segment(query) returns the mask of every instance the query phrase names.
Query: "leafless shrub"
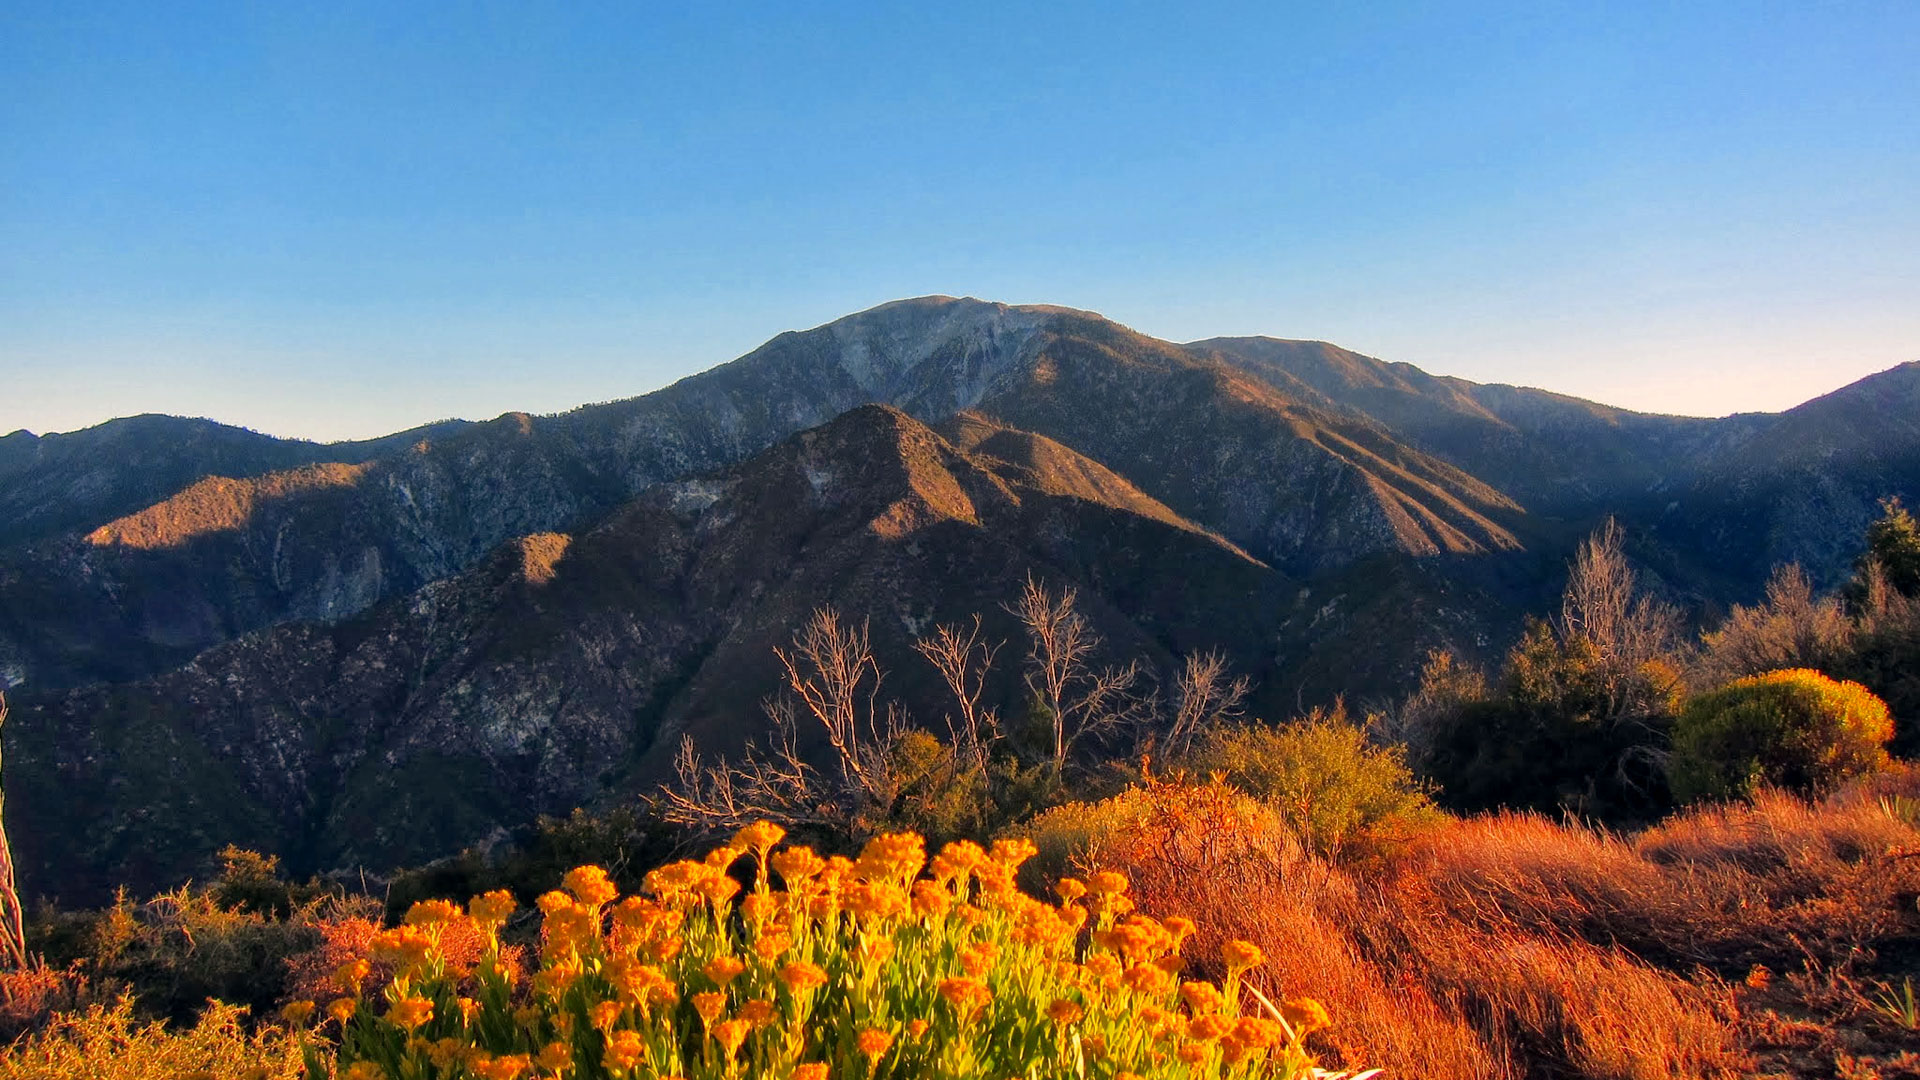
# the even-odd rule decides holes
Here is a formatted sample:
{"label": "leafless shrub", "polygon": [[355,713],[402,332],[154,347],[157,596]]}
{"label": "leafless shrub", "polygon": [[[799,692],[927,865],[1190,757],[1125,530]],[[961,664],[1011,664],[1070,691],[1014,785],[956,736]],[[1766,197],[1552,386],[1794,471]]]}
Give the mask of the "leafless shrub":
{"label": "leafless shrub", "polygon": [[1076,609],[1077,591],[1067,586],[1056,595],[1030,575],[1017,602],[1008,609],[1023,623],[1029,643],[1024,684],[1046,714],[1050,727],[1050,760],[1055,773],[1063,770],[1075,745],[1085,737],[1104,730],[1141,722],[1151,709],[1151,702],[1138,691],[1143,675],[1139,662],[1096,668],[1092,665],[1102,641]]}
{"label": "leafless shrub", "polygon": [[976,614],[968,630],[949,624],[938,625],[931,635],[916,642],[915,649],[936,668],[952,697],[954,712],[948,714],[947,723],[952,747],[978,769],[986,771],[993,746],[1002,736],[996,711],[979,703],[987,675],[1003,643],[988,644],[980,640],[982,619]]}
{"label": "leafless shrub", "polygon": [[[774,736],[766,749],[750,743],[739,760],[704,763],[690,739],[684,739],[675,763],[676,781],[661,791],[662,812],[668,821],[714,830],[729,829],[760,819],[848,828],[891,802],[895,793],[890,764],[892,749],[905,724],[896,707],[881,707],[877,696],[883,675],[872,652],[867,626],[845,624],[836,611],[819,609],[795,635],[791,648],[775,648],[784,676],[784,692],[766,705]],[[834,755],[825,770],[812,765],[800,752],[800,730],[809,720],[818,725]]]}
{"label": "leafless shrub", "polygon": [[1381,713],[1377,732],[1383,742],[1405,745],[1410,759],[1421,762],[1430,753],[1439,734],[1467,705],[1485,700],[1489,692],[1485,673],[1448,650],[1435,649],[1428,653],[1416,691],[1394,709]]}
{"label": "leafless shrub", "polygon": [[1676,653],[1680,615],[1673,607],[1638,590],[1636,576],[1624,555],[1624,531],[1611,517],[1580,546],[1562,602],[1559,630],[1565,638],[1582,638],[1594,647],[1603,665],[1622,682],[1651,662],[1662,661]]}
{"label": "leafless shrub", "polygon": [[1767,585],[1763,604],[1751,607],[1735,605],[1719,629],[1702,635],[1702,650],[1694,666],[1691,680],[1698,689],[1715,687],[1738,678],[1788,668],[1826,669],[1850,648],[1855,628],[1837,597],[1816,597],[1810,579],[1796,563],[1777,567]]}

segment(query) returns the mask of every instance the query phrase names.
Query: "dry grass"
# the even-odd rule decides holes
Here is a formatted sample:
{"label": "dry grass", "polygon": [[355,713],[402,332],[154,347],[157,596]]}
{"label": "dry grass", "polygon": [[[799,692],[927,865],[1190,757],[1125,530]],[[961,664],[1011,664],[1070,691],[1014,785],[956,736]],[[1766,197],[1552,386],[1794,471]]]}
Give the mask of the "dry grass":
{"label": "dry grass", "polygon": [[78,967],[64,968],[49,966],[43,959],[33,958],[25,968],[0,972],[0,1043],[10,1042],[27,1032],[42,1029],[57,1013],[79,1011],[91,1005],[112,1001],[116,995],[110,991],[103,992],[100,982],[91,978]]}
{"label": "dry grass", "polygon": [[1639,835],[1625,836],[1532,815],[1500,814],[1454,822],[1388,866],[1360,872],[1313,858],[1279,835],[1248,835],[1226,792],[1164,785],[1150,789],[1151,814],[1089,858],[1130,872],[1144,908],[1194,917],[1220,935],[1247,937],[1265,947],[1272,989],[1321,997],[1342,1024],[1318,1036],[1329,1057],[1423,1078],[1563,1076],[1659,1080],[1736,1075],[1903,1075],[1902,1054],[1920,1050],[1920,1038],[1877,1014],[1871,995],[1920,953],[1920,834],[1913,821],[1915,780],[1882,778],[1819,804],[1770,793],[1747,804],[1691,810]]}
{"label": "dry grass", "polygon": [[1395,1075],[1441,1080],[1479,1080],[1521,1075],[1501,1045],[1484,1037],[1454,1003],[1437,997],[1399,966],[1369,957],[1351,927],[1379,916],[1377,897],[1364,897],[1344,874],[1322,861],[1307,857],[1283,830],[1251,835],[1235,825],[1245,820],[1231,791],[1217,787],[1191,788],[1155,784],[1142,795],[1151,807],[1136,826],[1092,855],[1093,861],[1125,868],[1143,908],[1165,915],[1186,914],[1204,927],[1188,952],[1204,963],[1226,939],[1243,938],[1260,944],[1268,958],[1266,988],[1286,996],[1311,995],[1324,1003],[1340,1024],[1315,1036],[1316,1048],[1341,1066],[1383,1066]]}
{"label": "dry grass", "polygon": [[245,1010],[214,1001],[193,1028],[176,1029],[159,1022],[142,1024],[135,1019],[130,999],[122,999],[115,1007],[93,1006],[83,1013],[59,1015],[46,1029],[15,1044],[0,1055],[0,1080],[165,1080],[169,1078],[207,1077],[213,1080],[294,1080],[303,1073],[300,1045],[281,1029],[268,1027],[250,1036],[244,1027]]}

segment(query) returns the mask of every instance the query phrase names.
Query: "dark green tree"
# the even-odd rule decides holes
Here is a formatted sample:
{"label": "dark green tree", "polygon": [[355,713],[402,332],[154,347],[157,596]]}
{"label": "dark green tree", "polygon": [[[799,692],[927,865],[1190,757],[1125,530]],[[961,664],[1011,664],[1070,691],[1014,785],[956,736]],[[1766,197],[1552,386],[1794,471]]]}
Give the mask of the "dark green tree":
{"label": "dark green tree", "polygon": [[1887,586],[1907,598],[1920,598],[1920,525],[1896,495],[1881,500],[1882,516],[1869,526],[1866,535],[1866,550],[1856,559],[1854,580],[1849,590],[1849,597],[1858,608],[1867,598],[1870,579],[1876,568]]}

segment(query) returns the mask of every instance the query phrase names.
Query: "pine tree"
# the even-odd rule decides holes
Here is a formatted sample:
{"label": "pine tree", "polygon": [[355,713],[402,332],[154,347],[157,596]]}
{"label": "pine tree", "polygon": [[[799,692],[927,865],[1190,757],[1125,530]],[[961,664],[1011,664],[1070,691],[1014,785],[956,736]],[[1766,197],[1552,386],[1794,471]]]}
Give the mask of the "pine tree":
{"label": "pine tree", "polygon": [[1894,496],[1881,500],[1882,516],[1871,525],[1866,533],[1867,548],[1856,564],[1857,576],[1864,578],[1870,566],[1877,565],[1885,576],[1888,585],[1907,598],[1920,597],[1920,526],[1898,497]]}

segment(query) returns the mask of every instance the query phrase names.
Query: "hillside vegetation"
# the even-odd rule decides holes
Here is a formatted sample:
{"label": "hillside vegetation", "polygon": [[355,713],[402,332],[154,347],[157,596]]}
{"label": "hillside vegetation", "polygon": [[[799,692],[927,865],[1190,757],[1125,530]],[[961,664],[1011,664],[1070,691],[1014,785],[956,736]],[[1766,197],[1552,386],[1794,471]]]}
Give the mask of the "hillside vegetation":
{"label": "hillside vegetation", "polygon": [[0,447],[0,683],[9,698],[0,892],[0,1076],[332,1077],[336,1080],[989,1077],[1424,1076],[1451,1078],[1920,1077],[1920,526],[1900,501],[1920,469],[1920,365],[1895,369],[1784,414],[1705,420],[1639,415],[1543,392],[1447,379],[1311,341],[1159,342],[1088,313],[934,297],[891,304],[798,334],[653,394],[549,417],[514,414],[326,448],[153,416]]}
{"label": "hillside vegetation", "polygon": [[[20,1039],[0,1059],[0,1076],[140,1075],[159,1070],[284,1077],[971,1076],[1305,1076],[1311,1068],[1435,1077],[1920,1076],[1920,1018],[1913,1005],[1920,922],[1920,772],[1885,751],[1912,714],[1834,673],[1902,670],[1916,605],[1904,572],[1920,543],[1903,507],[1888,502],[1841,597],[1816,599],[1786,570],[1765,601],[1686,646],[1670,612],[1638,590],[1615,529],[1603,528],[1582,548],[1558,614],[1533,624],[1491,680],[1457,657],[1433,656],[1421,689],[1386,714],[1323,708],[1276,727],[1244,717],[1248,688],[1217,655],[1191,654],[1164,690],[1139,665],[1115,664],[1073,595],[1032,579],[1009,614],[1022,637],[1011,647],[986,638],[981,620],[931,627],[917,647],[951,704],[935,728],[913,725],[885,701],[868,630],[822,608],[774,656],[784,691],[769,704],[776,740],[713,760],[685,747],[676,779],[633,808],[548,822],[513,844],[422,867],[383,883],[384,900],[341,880],[290,884],[274,858],[230,847],[215,880],[92,912],[40,908],[28,927],[33,961],[0,977],[0,1018]],[[1004,661],[1026,696],[1027,712],[1004,716],[983,693]],[[672,857],[702,834],[721,843],[700,860]]]}

